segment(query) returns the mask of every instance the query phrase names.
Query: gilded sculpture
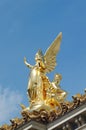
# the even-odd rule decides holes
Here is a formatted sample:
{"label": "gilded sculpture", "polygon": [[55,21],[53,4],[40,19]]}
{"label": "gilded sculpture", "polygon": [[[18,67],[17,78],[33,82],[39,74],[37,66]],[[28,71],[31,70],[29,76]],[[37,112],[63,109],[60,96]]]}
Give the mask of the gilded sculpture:
{"label": "gilded sculpture", "polygon": [[62,78],[63,77],[59,74],[56,74],[54,80],[53,79],[52,83],[46,75],[48,73],[54,70],[54,69],[56,65],[56,57],[60,49],[60,46],[62,38],[62,34],[61,31],[54,41],[47,50],[43,56],[43,54],[41,50],[40,50],[36,53],[35,58],[36,64],[34,66],[28,63],[25,57],[24,60],[25,65],[31,69],[30,75],[28,83],[28,89],[27,87],[28,96],[30,100],[30,105],[29,109],[32,110],[39,110],[44,109],[48,111],[50,109],[54,110],[58,108],[61,108],[60,103],[61,101],[62,103],[65,99],[67,94],[64,90],[61,89],[59,85]]}
{"label": "gilded sculpture", "polygon": [[74,109],[85,103],[86,103],[86,88],[83,95],[79,93],[73,96],[72,97],[73,101],[70,101],[72,102],[66,100],[67,92],[62,89],[61,88],[60,83],[62,79],[62,75],[58,73],[55,74],[53,81],[50,81],[46,74],[50,72],[55,68],[56,64],[56,56],[58,53],[60,48],[60,44],[62,39],[62,34],[61,32],[47,50],[45,54],[43,55],[42,51],[40,49],[36,54],[35,59],[36,63],[34,66],[30,65],[27,61],[25,57],[24,60],[25,65],[31,69],[30,75],[28,83],[28,89],[27,87],[28,96],[30,101],[30,105],[31,106],[27,107],[22,104],[20,105],[22,109],[21,113],[22,117],[23,118],[15,118],[10,120],[11,124],[9,125],[5,124],[1,126],[0,125],[0,130],[14,130],[18,128],[22,125],[33,120],[44,123],[48,123],[53,121],[68,112],[69,112]]}

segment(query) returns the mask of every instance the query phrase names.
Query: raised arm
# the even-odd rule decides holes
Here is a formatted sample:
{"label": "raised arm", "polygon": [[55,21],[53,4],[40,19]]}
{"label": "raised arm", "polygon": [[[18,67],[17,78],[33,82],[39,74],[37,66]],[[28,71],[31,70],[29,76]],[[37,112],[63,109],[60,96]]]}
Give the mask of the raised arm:
{"label": "raised arm", "polygon": [[32,69],[33,66],[29,64],[26,60],[26,57],[24,57],[24,61],[25,65],[31,69]]}

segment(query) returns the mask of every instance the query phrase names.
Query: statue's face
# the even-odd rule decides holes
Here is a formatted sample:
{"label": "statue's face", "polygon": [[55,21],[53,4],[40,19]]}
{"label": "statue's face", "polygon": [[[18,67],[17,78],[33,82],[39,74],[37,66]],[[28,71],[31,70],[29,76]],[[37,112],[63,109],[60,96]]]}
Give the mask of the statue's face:
{"label": "statue's face", "polygon": [[63,77],[59,74],[56,74],[55,77],[55,81],[57,81],[57,82],[61,80],[62,78]]}
{"label": "statue's face", "polygon": [[42,61],[42,59],[41,55],[40,55],[37,53],[36,52],[35,59],[37,61]]}

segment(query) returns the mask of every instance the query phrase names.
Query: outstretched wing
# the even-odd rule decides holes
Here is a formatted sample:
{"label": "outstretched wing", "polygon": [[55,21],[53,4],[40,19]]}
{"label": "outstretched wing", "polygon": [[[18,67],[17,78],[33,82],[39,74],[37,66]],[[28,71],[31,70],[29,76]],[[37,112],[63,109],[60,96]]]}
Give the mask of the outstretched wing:
{"label": "outstretched wing", "polygon": [[51,71],[55,68],[56,64],[56,56],[59,51],[60,47],[60,45],[62,37],[62,32],[60,32],[58,36],[56,38],[51,45],[47,50],[44,56],[45,64],[45,66],[46,70],[45,70],[47,73]]}

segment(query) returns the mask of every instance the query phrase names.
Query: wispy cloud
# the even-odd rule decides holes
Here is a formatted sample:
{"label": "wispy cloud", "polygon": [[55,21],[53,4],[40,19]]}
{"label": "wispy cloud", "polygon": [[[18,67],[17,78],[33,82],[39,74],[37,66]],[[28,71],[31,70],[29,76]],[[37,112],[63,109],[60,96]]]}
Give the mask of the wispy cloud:
{"label": "wispy cloud", "polygon": [[18,111],[18,105],[21,103],[22,99],[22,95],[17,91],[10,90],[9,88],[3,88],[1,85],[0,88],[0,125],[2,125],[2,123],[8,122],[9,119],[13,117],[14,113],[17,113]]}

